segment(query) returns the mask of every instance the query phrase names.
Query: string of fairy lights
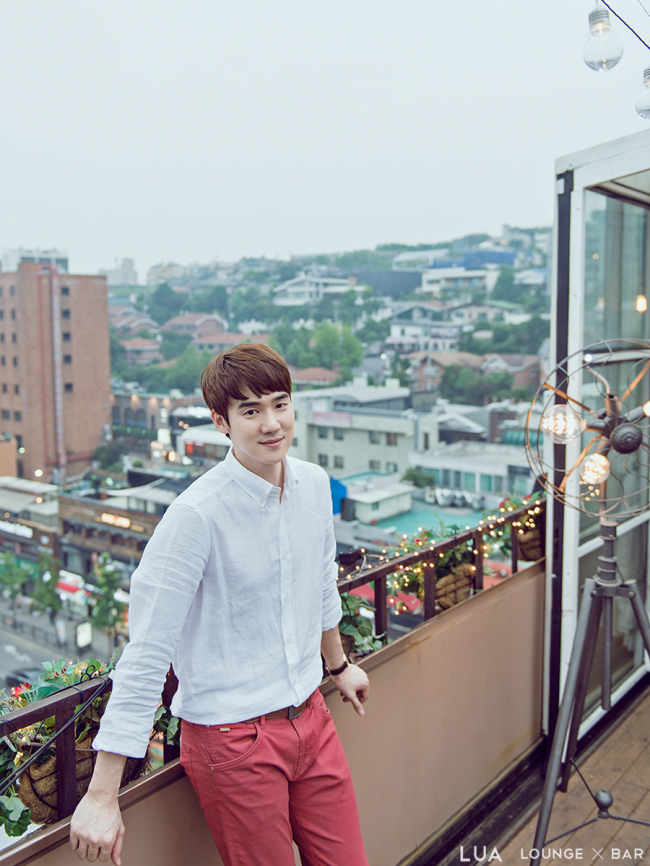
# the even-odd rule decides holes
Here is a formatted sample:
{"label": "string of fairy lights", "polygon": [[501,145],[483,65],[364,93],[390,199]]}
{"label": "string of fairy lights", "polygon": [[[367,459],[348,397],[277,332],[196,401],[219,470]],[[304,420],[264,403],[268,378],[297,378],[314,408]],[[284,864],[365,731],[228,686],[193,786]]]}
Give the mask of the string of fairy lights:
{"label": "string of fairy lights", "polygon": [[[610,12],[650,51],[650,46],[606,0],[597,0],[597,5],[589,15],[589,34],[583,50],[583,57],[588,67],[598,72],[603,72],[612,69],[621,59],[623,52],[623,42],[611,25]],[[642,118],[650,120],[650,64],[643,71],[643,82],[635,101],[635,109]],[[650,13],[641,0],[637,0],[646,15],[650,17]]]}

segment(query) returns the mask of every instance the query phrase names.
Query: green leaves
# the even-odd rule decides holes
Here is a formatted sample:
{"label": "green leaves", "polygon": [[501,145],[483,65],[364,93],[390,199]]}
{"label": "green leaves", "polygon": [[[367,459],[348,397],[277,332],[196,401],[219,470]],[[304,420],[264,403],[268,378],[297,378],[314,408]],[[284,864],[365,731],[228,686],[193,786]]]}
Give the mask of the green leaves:
{"label": "green leaves", "polygon": [[17,796],[2,796],[0,799],[0,823],[4,828],[6,834],[11,837],[17,837],[22,835],[27,829],[30,823],[31,817],[31,811],[22,802]]}
{"label": "green leaves", "polygon": [[162,705],[155,711],[153,730],[157,732],[163,733],[166,743],[170,745],[180,745],[180,719],[172,715],[168,707]]}

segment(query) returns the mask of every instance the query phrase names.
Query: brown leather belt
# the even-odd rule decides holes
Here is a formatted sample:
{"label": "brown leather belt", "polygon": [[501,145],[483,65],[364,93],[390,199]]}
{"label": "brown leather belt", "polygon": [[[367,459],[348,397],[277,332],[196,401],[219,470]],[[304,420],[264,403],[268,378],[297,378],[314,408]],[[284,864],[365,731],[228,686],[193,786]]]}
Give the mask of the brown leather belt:
{"label": "brown leather belt", "polygon": [[[299,716],[311,705],[311,694],[303,703],[298,706],[291,706],[267,713],[264,714],[265,720],[284,717],[291,719],[290,720]],[[244,721],[244,723],[249,724],[260,721],[262,717],[258,716]]]}

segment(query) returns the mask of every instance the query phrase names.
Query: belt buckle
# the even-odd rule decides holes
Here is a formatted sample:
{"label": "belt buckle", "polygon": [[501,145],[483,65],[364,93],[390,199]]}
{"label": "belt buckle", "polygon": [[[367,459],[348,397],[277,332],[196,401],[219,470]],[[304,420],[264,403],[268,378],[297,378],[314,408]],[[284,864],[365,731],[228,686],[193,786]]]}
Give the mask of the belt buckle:
{"label": "belt buckle", "polygon": [[299,717],[305,710],[310,707],[311,703],[311,694],[304,703],[304,707],[298,712],[295,711],[299,708],[291,705],[288,710],[288,716],[289,720]]}

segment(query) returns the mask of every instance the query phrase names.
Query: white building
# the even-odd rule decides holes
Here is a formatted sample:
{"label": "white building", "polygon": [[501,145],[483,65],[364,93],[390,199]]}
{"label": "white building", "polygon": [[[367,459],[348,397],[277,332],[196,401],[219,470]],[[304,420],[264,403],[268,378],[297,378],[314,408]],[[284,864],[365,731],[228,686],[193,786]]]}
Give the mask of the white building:
{"label": "white building", "polygon": [[485,291],[489,295],[497,281],[499,273],[499,268],[468,269],[459,266],[448,268],[435,268],[423,272],[421,286],[418,292],[435,298],[444,298],[465,296],[469,299],[474,292]]}
{"label": "white building", "polygon": [[408,305],[397,312],[390,320],[390,335],[385,341],[386,345],[408,352],[417,350],[452,351],[457,348],[462,331],[461,326],[443,320],[449,313],[450,308],[438,302],[416,302]]}
{"label": "white building", "polygon": [[328,296],[335,300],[340,299],[345,292],[354,289],[361,293],[364,287],[351,286],[350,280],[313,275],[302,274],[285,282],[273,289],[273,304],[280,306],[298,306],[319,301],[324,297]]}

